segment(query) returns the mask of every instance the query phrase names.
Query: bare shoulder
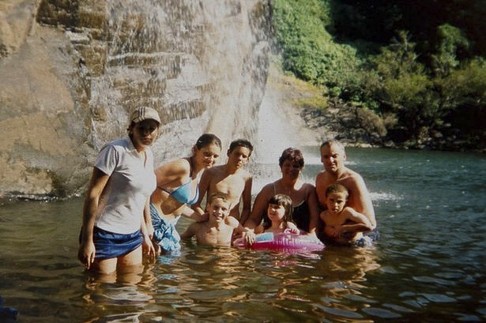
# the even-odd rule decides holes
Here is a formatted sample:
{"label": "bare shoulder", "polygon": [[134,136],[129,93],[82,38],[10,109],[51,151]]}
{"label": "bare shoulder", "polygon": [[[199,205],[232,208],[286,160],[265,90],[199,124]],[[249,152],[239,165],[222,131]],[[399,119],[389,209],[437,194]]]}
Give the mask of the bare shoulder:
{"label": "bare shoulder", "polygon": [[238,220],[234,217],[232,216],[228,216],[226,219],[225,223],[228,225],[233,228],[237,228],[240,224]]}
{"label": "bare shoulder", "polygon": [[325,222],[327,222],[329,218],[329,212],[327,211],[322,211],[320,214],[320,218]]}
{"label": "bare shoulder", "polygon": [[326,175],[326,171],[324,170],[322,170],[318,172],[316,176],[316,181],[319,181],[324,179]]}
{"label": "bare shoulder", "polygon": [[347,168],[347,177],[348,177],[356,181],[363,181],[363,179],[361,175],[357,172],[351,169]]}
{"label": "bare shoulder", "polygon": [[316,175],[316,178],[315,183],[317,188],[320,189],[327,187],[329,184],[333,182],[333,180],[330,176],[329,173],[324,170],[323,170]]}
{"label": "bare shoulder", "polygon": [[269,183],[262,187],[262,188],[258,194],[260,196],[273,196],[274,188],[275,183]]}
{"label": "bare shoulder", "polygon": [[316,186],[315,186],[312,184],[308,183],[304,183],[302,186],[302,188],[306,195],[309,196],[309,194],[312,194],[316,192]]}
{"label": "bare shoulder", "polygon": [[344,217],[348,218],[354,215],[356,212],[352,207],[348,206],[346,206],[341,213]]}
{"label": "bare shoulder", "polygon": [[158,174],[171,174],[188,173],[190,170],[190,164],[187,159],[182,158],[178,159],[172,160],[157,167],[155,171]]}
{"label": "bare shoulder", "polygon": [[187,229],[187,230],[192,232],[196,232],[208,222],[206,221],[202,222],[194,222],[189,225]]}
{"label": "bare shoulder", "polygon": [[214,166],[210,168],[208,168],[204,170],[204,174],[211,176],[215,176],[214,175],[219,173],[223,171],[223,167],[225,166],[219,165],[218,166]]}
{"label": "bare shoulder", "polygon": [[343,220],[349,220],[356,221],[363,218],[365,218],[367,217],[363,214],[355,210],[354,208],[348,206],[346,207],[345,207],[341,213],[343,218]]}
{"label": "bare shoulder", "polygon": [[252,179],[253,176],[252,175],[248,170],[243,170],[243,176],[245,179],[245,181]]}
{"label": "bare shoulder", "polygon": [[354,171],[350,169],[346,169],[345,173],[337,182],[345,186],[349,189],[352,190],[359,189],[364,185],[364,181],[361,175]]}
{"label": "bare shoulder", "polygon": [[204,170],[202,177],[208,184],[215,180],[218,180],[224,176],[224,166],[218,165],[220,166],[214,166],[210,168]]}

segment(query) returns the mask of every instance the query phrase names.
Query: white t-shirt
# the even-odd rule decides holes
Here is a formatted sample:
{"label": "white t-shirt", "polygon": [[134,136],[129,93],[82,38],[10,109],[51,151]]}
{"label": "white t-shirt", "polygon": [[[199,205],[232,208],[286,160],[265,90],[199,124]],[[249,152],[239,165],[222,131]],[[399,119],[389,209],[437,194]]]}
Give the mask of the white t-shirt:
{"label": "white t-shirt", "polygon": [[154,170],[154,162],[153,153],[150,149],[146,149],[144,154],[139,154],[135,148],[130,138],[124,138],[112,142],[104,146],[100,152],[94,166],[110,177],[100,199],[97,217],[95,226],[107,231],[120,234],[130,234],[140,229],[143,217],[143,210],[148,199],[156,187],[156,178]]}

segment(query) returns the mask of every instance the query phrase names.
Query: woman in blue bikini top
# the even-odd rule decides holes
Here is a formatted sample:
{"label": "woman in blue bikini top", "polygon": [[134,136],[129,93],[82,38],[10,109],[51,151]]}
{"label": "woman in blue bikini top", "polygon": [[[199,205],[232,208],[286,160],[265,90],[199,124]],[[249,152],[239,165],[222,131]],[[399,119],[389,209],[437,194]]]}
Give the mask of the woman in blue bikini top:
{"label": "woman in blue bikini top", "polygon": [[204,213],[202,209],[196,212],[189,207],[197,201],[199,196],[198,183],[200,177],[205,169],[213,166],[221,151],[221,142],[219,138],[212,134],[203,134],[192,148],[192,156],[171,161],[159,166],[155,171],[157,179],[157,187],[151,197],[151,204],[158,212],[160,216],[165,218],[170,221],[180,215],[197,218]]}
{"label": "woman in blue bikini top", "polygon": [[213,166],[221,151],[221,142],[218,137],[212,134],[203,134],[192,148],[192,156],[171,161],[162,165],[155,170],[157,182],[157,187],[151,196],[150,211],[150,219],[151,223],[147,223],[147,227],[151,230],[151,237],[155,250],[157,254],[176,253],[181,249],[180,236],[176,229],[177,222],[181,215],[187,216],[198,221],[202,221],[204,212],[201,208],[192,209],[190,206],[197,202],[199,196],[198,185],[200,177],[205,169]]}
{"label": "woman in blue bikini top", "polygon": [[171,198],[175,199],[178,203],[183,204],[192,205],[196,203],[198,199],[199,195],[199,190],[196,184],[194,195],[193,195],[193,180],[190,180],[175,189],[171,191],[161,187],[160,189],[168,193]]}

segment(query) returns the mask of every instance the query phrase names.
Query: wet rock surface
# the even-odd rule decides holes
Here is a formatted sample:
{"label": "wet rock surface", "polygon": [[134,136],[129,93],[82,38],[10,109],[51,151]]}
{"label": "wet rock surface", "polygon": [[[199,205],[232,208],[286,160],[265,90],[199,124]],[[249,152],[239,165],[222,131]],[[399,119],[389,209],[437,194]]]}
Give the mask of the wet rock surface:
{"label": "wet rock surface", "polygon": [[164,122],[159,139],[154,147],[157,163],[189,152],[194,141],[202,132],[215,132],[226,144],[236,137],[249,137],[253,132],[254,124],[240,121],[254,119],[263,96],[267,75],[268,55],[267,28],[269,10],[267,1],[168,1],[157,3],[151,1],[35,0],[4,0],[0,4],[0,123],[4,132],[0,142],[0,197],[20,196],[40,198],[70,196],[82,193],[90,175],[92,162],[103,144],[126,134],[128,113],[138,105],[147,105],[158,110]]}

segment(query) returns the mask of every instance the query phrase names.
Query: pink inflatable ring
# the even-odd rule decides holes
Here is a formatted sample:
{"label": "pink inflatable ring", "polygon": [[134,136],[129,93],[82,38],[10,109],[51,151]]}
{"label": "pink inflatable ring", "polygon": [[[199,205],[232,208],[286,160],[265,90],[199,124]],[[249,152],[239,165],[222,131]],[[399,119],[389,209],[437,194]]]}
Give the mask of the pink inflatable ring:
{"label": "pink inflatable ring", "polygon": [[290,250],[313,251],[319,251],[324,249],[325,245],[321,241],[316,238],[304,235],[288,233],[279,233],[275,234],[271,232],[256,234],[256,241],[251,245],[246,243],[243,238],[236,239],[233,244],[235,247],[244,248],[249,248],[257,250],[265,249],[276,250]]}

